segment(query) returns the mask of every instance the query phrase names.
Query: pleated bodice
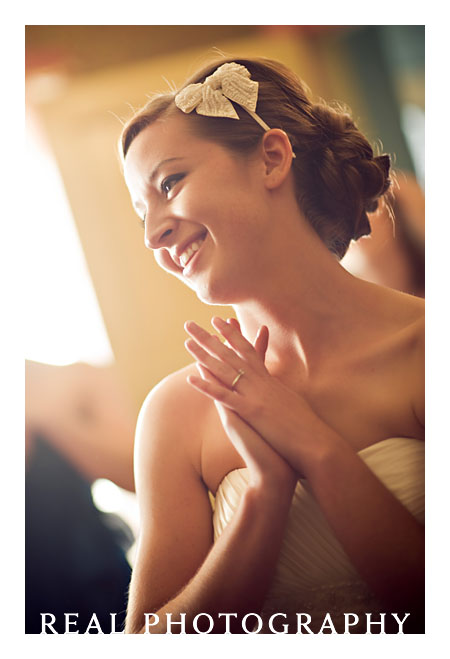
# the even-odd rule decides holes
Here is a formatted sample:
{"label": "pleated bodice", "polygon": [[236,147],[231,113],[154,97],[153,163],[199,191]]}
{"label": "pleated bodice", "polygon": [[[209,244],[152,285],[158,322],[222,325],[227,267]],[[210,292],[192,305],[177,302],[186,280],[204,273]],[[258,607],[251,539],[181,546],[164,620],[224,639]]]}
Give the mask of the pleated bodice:
{"label": "pleated bodice", "polygon": [[[375,612],[383,610],[357,572],[331,529],[308,486],[308,482],[302,479],[297,484],[289,514],[284,538],[278,562],[262,615],[266,619],[274,612],[284,612],[293,619],[296,612],[308,612],[314,620],[322,621],[326,612],[338,617],[344,612],[352,612],[364,616],[364,612]],[[358,453],[361,458],[380,480],[415,517],[419,522],[424,523],[424,441],[407,438],[390,438],[363,449]],[[242,468],[229,472],[222,481],[216,493],[213,521],[215,539],[218,538],[235,513],[242,495],[248,485],[248,469]],[[359,632],[357,626],[352,631]]]}

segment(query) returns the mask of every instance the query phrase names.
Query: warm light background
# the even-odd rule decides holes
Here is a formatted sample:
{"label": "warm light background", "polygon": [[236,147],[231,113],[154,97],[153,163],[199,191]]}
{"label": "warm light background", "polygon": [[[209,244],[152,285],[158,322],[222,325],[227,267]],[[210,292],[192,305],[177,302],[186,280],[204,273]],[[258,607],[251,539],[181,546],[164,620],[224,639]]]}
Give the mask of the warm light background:
{"label": "warm light background", "polygon": [[[212,315],[231,311],[203,305],[182,283],[160,270],[143,244],[143,234],[132,209],[115,150],[122,123],[153,91],[168,89],[166,80],[179,84],[219,50],[231,55],[271,57],[282,61],[301,76],[317,96],[346,102],[372,141],[382,139],[385,150],[395,152],[398,167],[414,173],[423,185],[424,27],[418,26],[34,26],[26,27],[27,118],[41,144],[41,154],[46,153],[63,185],[59,191],[73,218],[75,230],[69,241],[75,244],[79,239],[81,258],[74,274],[93,284],[94,296],[87,285],[84,305],[93,312],[85,312],[65,281],[65,252],[55,230],[47,229],[39,219],[39,208],[29,220],[34,226],[33,252],[39,263],[32,268],[37,283],[45,270],[48,279],[29,298],[29,304],[43,324],[44,331],[55,345],[59,336],[52,337],[57,320],[49,320],[51,312],[70,318],[71,309],[76,315],[69,323],[77,341],[90,326],[92,353],[72,353],[55,364],[78,359],[101,363],[113,360],[131,394],[136,414],[147,392],[164,376],[191,361],[184,348],[184,321],[191,318],[207,326]],[[41,211],[58,225],[59,217],[48,198],[41,201]],[[58,282],[61,286],[60,303],[44,298]],[[41,361],[49,361],[37,350],[25,356]],[[35,176],[41,175],[43,165],[36,164]],[[57,195],[56,184],[50,194]]]}

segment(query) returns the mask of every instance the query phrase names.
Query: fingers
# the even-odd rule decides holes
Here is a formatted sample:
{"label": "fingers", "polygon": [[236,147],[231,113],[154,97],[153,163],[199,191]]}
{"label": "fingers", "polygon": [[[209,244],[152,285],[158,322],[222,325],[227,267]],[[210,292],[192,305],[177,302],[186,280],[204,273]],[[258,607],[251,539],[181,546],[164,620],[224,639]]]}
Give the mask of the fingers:
{"label": "fingers", "polygon": [[[213,326],[220,332],[230,346],[224,345],[217,336],[212,335],[191,320],[184,325],[191,338],[184,343],[186,348],[199,364],[206,368],[217,381],[213,383],[215,386],[224,385],[230,390],[234,390],[240,378],[239,374],[246,374],[248,378],[251,372],[262,374],[261,367],[266,374],[264,363],[265,355],[268,344],[268,329],[264,325],[259,329],[254,346],[241,335],[239,323],[236,319],[231,319],[227,322],[216,316],[212,321]],[[222,396],[224,394],[218,389],[210,390],[202,392],[217,400],[223,400],[215,396],[218,390]]]}
{"label": "fingers", "polygon": [[[269,331],[267,327],[263,325],[259,329],[254,343],[254,347],[256,351],[262,359],[263,363],[265,359],[265,354],[267,350],[269,338]],[[238,319],[231,317],[226,322],[232,325],[240,332],[240,325]]]}
{"label": "fingers", "polygon": [[217,401],[215,404],[223,427],[229,439],[246,464],[251,470],[251,472],[260,472],[262,462],[267,460],[267,456],[272,450],[256,432],[233,411]]}
{"label": "fingers", "polygon": [[[290,466],[259,434],[234,411],[215,401],[215,405],[225,432],[236,450],[243,459],[250,472],[250,483],[265,487],[268,482],[280,482],[284,485],[291,483],[292,491],[298,478]],[[280,490],[276,486],[277,496]]]}
{"label": "fingers", "polygon": [[212,356],[218,359],[232,367],[237,371],[241,368],[242,363],[235,351],[224,345],[217,336],[213,336],[208,332],[192,321],[190,321],[184,324],[187,332],[197,344]]}
{"label": "fingers", "polygon": [[236,318],[232,317],[233,318],[229,318],[227,322],[231,324],[235,327],[240,331],[240,326],[239,322]]}
{"label": "fingers", "polygon": [[262,359],[263,363],[264,363],[266,351],[268,346],[269,334],[268,328],[265,326],[261,326],[256,337],[254,347],[256,351]]}
{"label": "fingers", "polygon": [[208,369],[197,362],[196,366],[201,376],[204,380],[207,380],[213,382],[217,382],[217,379]]}
{"label": "fingers", "polygon": [[233,323],[228,323],[218,317],[214,317],[211,322],[213,326],[227,341],[234,351],[246,361],[251,364],[261,363],[255,352],[255,349],[252,344],[243,337],[237,326]]}
{"label": "fingers", "polygon": [[239,402],[239,397],[235,393],[213,378],[207,376],[207,379],[193,375],[189,375],[187,378],[188,383],[196,389],[213,400],[224,405],[225,406],[238,412]]}
{"label": "fingers", "polygon": [[224,384],[230,387],[236,375],[236,369],[211,355],[202,348],[197,342],[192,339],[187,339],[185,342],[185,347],[196,360],[198,365],[205,367],[212,375]]}

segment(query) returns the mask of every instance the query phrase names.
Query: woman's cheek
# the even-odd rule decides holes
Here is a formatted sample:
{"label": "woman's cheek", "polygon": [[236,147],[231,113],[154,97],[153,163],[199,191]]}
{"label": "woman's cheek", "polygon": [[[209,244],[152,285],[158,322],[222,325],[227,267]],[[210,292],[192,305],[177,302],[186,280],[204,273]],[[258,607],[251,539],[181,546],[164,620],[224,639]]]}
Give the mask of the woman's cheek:
{"label": "woman's cheek", "polygon": [[160,267],[165,270],[173,274],[181,274],[180,268],[175,264],[170,255],[168,250],[163,248],[154,252],[154,256],[155,260]]}

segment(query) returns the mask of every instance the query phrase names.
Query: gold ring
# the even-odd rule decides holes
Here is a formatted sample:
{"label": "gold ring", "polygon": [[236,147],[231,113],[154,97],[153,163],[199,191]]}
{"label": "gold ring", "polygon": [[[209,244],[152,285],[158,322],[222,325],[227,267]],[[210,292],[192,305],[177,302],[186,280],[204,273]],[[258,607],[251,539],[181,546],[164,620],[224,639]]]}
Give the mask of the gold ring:
{"label": "gold ring", "polygon": [[239,370],[231,385],[231,389],[234,390],[236,385],[241,377],[245,374],[243,370],[241,369],[239,369]]}

